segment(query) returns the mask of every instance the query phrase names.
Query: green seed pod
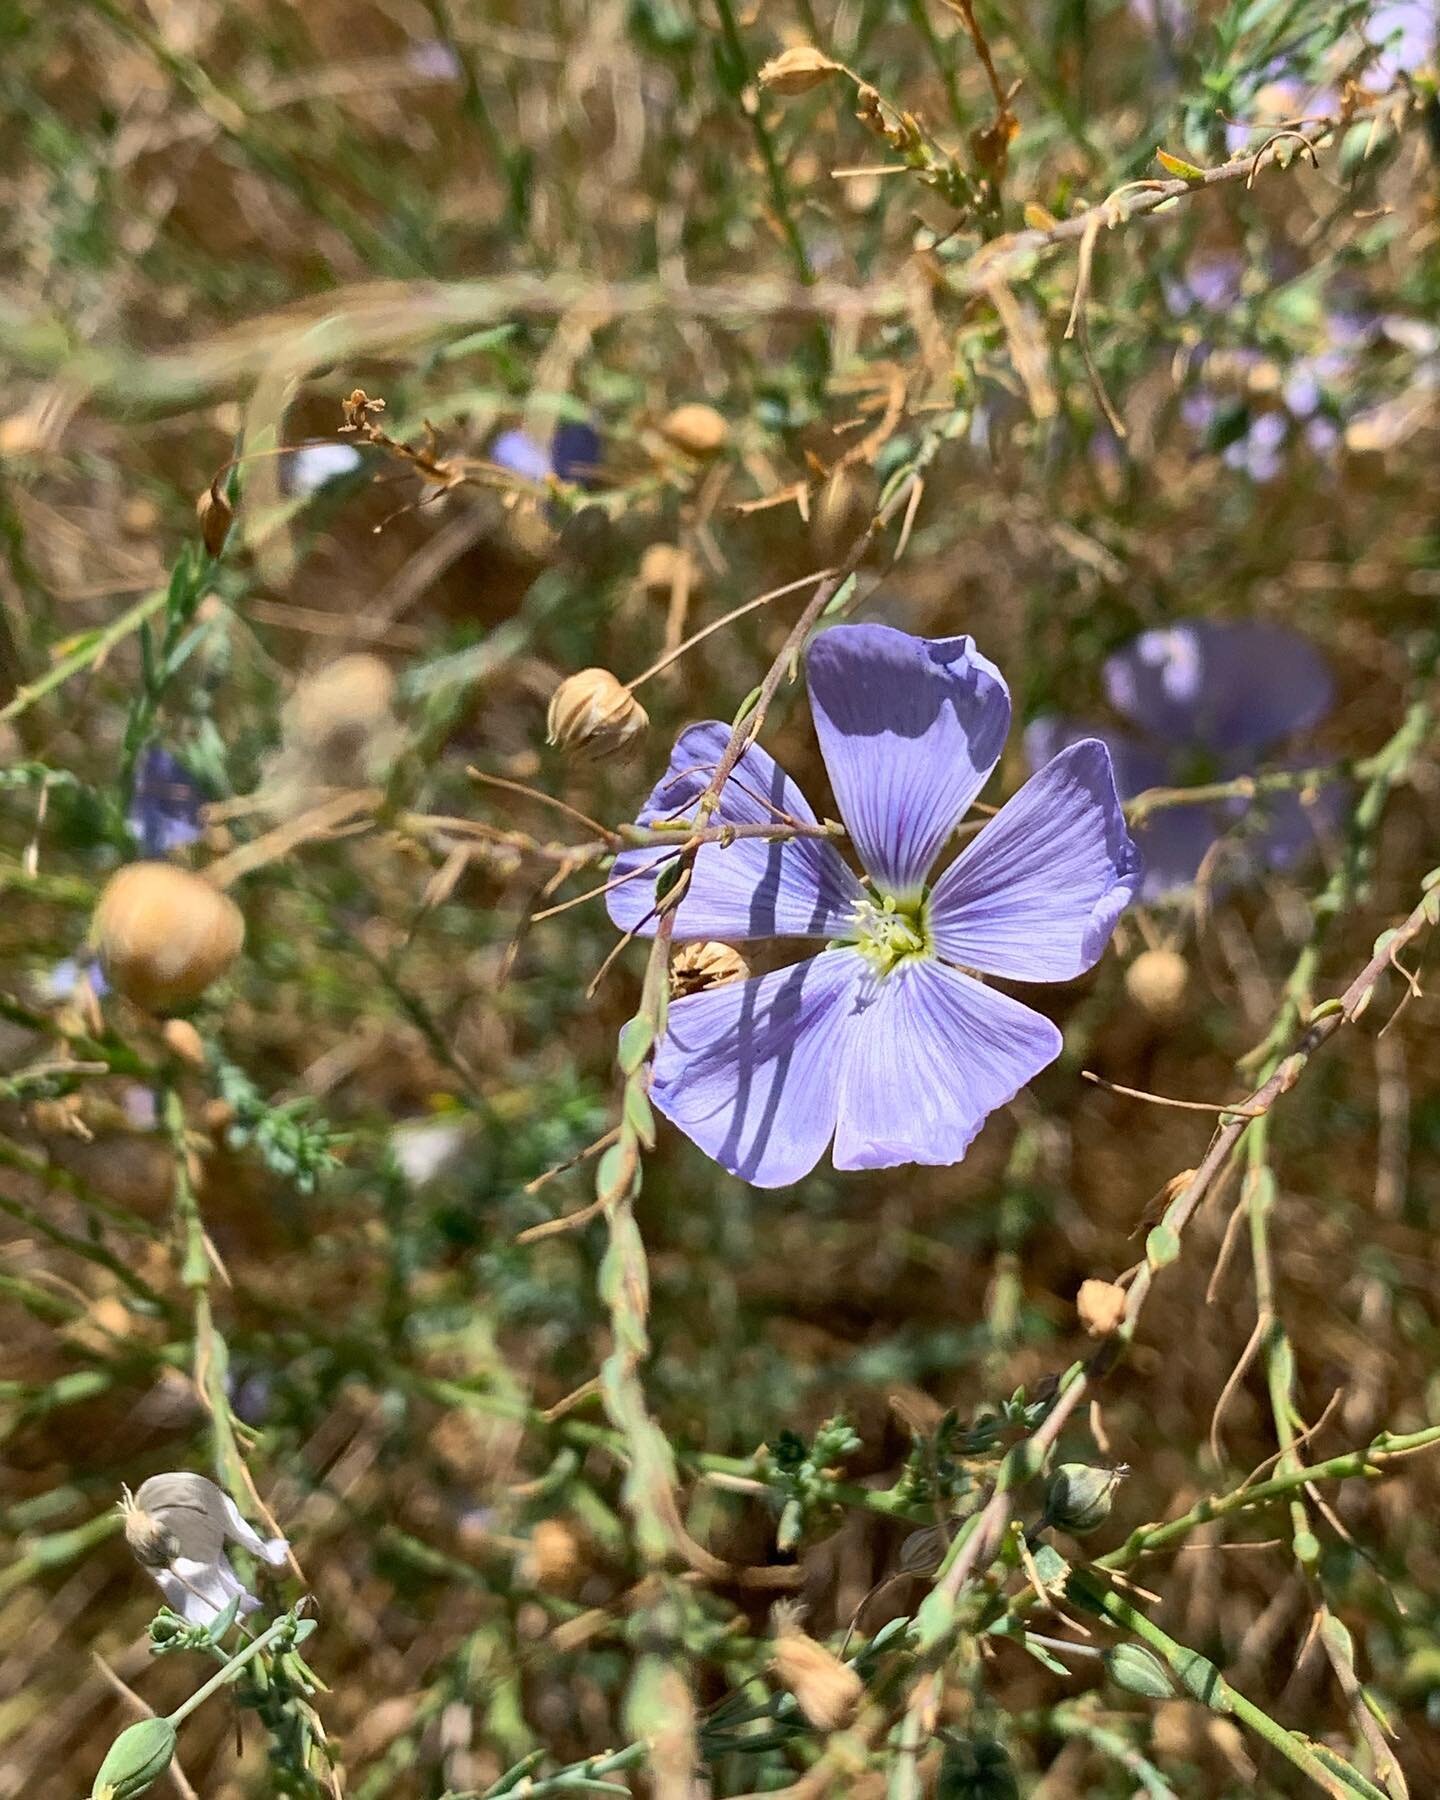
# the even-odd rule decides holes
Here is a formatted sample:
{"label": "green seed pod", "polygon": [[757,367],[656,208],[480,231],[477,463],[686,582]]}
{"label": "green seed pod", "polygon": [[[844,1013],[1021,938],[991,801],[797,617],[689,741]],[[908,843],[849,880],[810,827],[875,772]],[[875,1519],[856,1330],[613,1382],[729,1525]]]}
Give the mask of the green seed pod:
{"label": "green seed pod", "polygon": [[1104,1652],[1103,1662],[1109,1676],[1116,1685],[1127,1691],[1151,1700],[1169,1700],[1175,1696],[1175,1686],[1162,1663],[1148,1650],[1136,1644],[1122,1644]]}
{"label": "green seed pod", "polygon": [[113,1743],[98,1772],[92,1789],[91,1800],[129,1800],[145,1792],[168,1768],[175,1752],[177,1737],[175,1728],[167,1718],[151,1716],[126,1728]]}
{"label": "green seed pod", "polygon": [[953,1738],[947,1742],[937,1779],[936,1800],[1019,1800],[1020,1788],[1009,1755],[1001,1744],[990,1738],[963,1739]]}
{"label": "green seed pod", "polygon": [[1047,1492],[1045,1521],[1076,1535],[1086,1534],[1101,1525],[1110,1513],[1118,1480],[1116,1471],[1073,1462],[1060,1465],[1053,1473]]}

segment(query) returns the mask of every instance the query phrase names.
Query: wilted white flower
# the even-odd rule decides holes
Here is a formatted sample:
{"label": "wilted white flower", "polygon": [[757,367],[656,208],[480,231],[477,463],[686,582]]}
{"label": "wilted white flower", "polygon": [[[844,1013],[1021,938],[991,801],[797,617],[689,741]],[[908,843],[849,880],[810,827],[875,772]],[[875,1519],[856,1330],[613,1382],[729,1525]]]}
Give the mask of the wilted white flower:
{"label": "wilted white flower", "polygon": [[138,1562],[153,1576],[168,1605],[191,1625],[209,1626],[239,1596],[241,1614],[256,1611],[261,1603],[245,1589],[227,1558],[225,1542],[231,1539],[274,1567],[284,1562],[290,1549],[285,1538],[262,1540],[216,1483],[192,1472],[172,1472],[149,1477],[135,1494],[124,1488],[121,1505],[126,1539]]}

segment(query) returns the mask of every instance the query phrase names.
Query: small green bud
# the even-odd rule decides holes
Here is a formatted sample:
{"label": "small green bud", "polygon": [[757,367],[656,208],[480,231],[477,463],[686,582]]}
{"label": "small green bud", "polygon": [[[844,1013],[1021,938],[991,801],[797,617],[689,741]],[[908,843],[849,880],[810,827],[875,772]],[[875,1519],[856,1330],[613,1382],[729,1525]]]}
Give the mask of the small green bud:
{"label": "small green bud", "polygon": [[111,1746],[95,1779],[90,1800],[129,1800],[145,1792],[168,1769],[176,1748],[177,1734],[170,1720],[152,1716],[127,1727]]}
{"label": "small green bud", "polygon": [[1103,1663],[1110,1678],[1116,1685],[1129,1692],[1151,1700],[1168,1700],[1175,1696],[1175,1687],[1163,1664],[1148,1650],[1136,1644],[1122,1644],[1104,1652]]}
{"label": "small green bud", "polygon": [[1096,1468],[1076,1461],[1058,1466],[1050,1479],[1046,1501],[1046,1522],[1076,1535],[1083,1535],[1099,1527],[1110,1513],[1120,1474],[1114,1469]]}

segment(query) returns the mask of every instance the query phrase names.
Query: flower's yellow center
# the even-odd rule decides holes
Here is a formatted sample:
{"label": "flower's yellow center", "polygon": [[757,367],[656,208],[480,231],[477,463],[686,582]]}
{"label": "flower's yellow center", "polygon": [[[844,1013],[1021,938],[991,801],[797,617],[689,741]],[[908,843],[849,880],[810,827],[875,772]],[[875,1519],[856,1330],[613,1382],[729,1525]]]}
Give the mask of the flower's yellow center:
{"label": "flower's yellow center", "polygon": [[927,908],[923,898],[898,902],[887,895],[860,902],[854,917],[854,944],[880,976],[887,975],[904,962],[930,954],[933,946],[928,927]]}

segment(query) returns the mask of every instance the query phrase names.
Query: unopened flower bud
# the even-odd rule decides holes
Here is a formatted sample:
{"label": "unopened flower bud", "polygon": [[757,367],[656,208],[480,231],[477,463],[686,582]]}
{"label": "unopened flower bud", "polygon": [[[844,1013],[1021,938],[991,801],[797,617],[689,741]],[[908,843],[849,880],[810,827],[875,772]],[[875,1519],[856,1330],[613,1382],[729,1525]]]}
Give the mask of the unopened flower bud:
{"label": "unopened flower bud", "polygon": [[595,758],[606,756],[629,745],[648,728],[648,715],[633,694],[608,670],[596,667],[582,670],[561,682],[551,699],[547,719],[548,743]]}
{"label": "unopened flower bud", "polygon": [[811,537],[818,554],[827,559],[849,546],[870,518],[876,498],[875,480],[869,470],[843,464],[834,470],[817,496],[811,516]]}
{"label": "unopened flower bud", "polygon": [[177,1744],[176,1728],[167,1718],[151,1717],[139,1721],[126,1728],[112,1744],[95,1778],[90,1800],[130,1800],[148,1790],[170,1766]]}
{"label": "unopened flower bud", "polygon": [[1120,1474],[1114,1469],[1096,1468],[1077,1462],[1060,1464],[1053,1473],[1047,1490],[1045,1514],[1046,1522],[1075,1535],[1084,1535],[1099,1527],[1110,1513]]}
{"label": "unopened flower bud", "polygon": [[841,1728],[853,1717],[863,1693],[863,1681],[856,1671],[801,1629],[795,1608],[781,1604],[774,1609],[775,1638],[772,1665],[781,1684],[792,1694],[803,1716],[817,1731],[830,1732]]}
{"label": "unopened flower bud", "polygon": [[713,456],[725,446],[729,437],[729,424],[715,408],[702,403],[686,403],[672,410],[661,423],[660,432],[677,449],[697,458]]}
{"label": "unopened flower bud", "polygon": [[218,476],[199,497],[196,503],[196,512],[200,525],[203,544],[208,554],[215,558],[223,550],[234,516],[233,508],[221,488]]}
{"label": "unopened flower bud", "polygon": [[813,47],[802,45],[788,49],[762,66],[758,73],[759,84],[782,98],[801,96],[822,84],[842,66]]}
{"label": "unopened flower bud", "polygon": [[717,941],[702,941],[682,946],[674,955],[670,970],[672,996],[678,998],[729,982],[748,978],[750,974],[749,964],[739,951],[729,944]]}
{"label": "unopened flower bud", "polygon": [[648,546],[641,558],[638,575],[640,585],[650,593],[667,595],[672,592],[678,583],[693,593],[701,586],[701,570],[693,557],[681,547],[667,543],[655,543]]}
{"label": "unopened flower bud", "polygon": [[1185,962],[1178,952],[1168,949],[1149,949],[1139,954],[1126,970],[1125,985],[1130,998],[1150,1017],[1160,1022],[1169,1022],[1176,1018],[1182,1009],[1189,973]]}
{"label": "unopened flower bud", "polygon": [[202,876],[170,864],[145,861],[125,865],[112,876],[99,897],[90,932],[108,979],[119,992],[151,1011],[167,1011],[190,1004],[230,968],[244,944],[244,920],[236,904]]}
{"label": "unopened flower bud", "polygon": [[1104,1667],[1111,1680],[1124,1690],[1152,1700],[1171,1700],[1175,1693],[1175,1686],[1164,1666],[1150,1651],[1137,1644],[1121,1644],[1106,1651],[1103,1656]]}
{"label": "unopened flower bud", "polygon": [[1096,1278],[1089,1278],[1082,1283],[1076,1298],[1076,1309],[1082,1327],[1091,1337],[1105,1337],[1115,1331],[1124,1319],[1127,1301],[1125,1290],[1113,1283]]}

